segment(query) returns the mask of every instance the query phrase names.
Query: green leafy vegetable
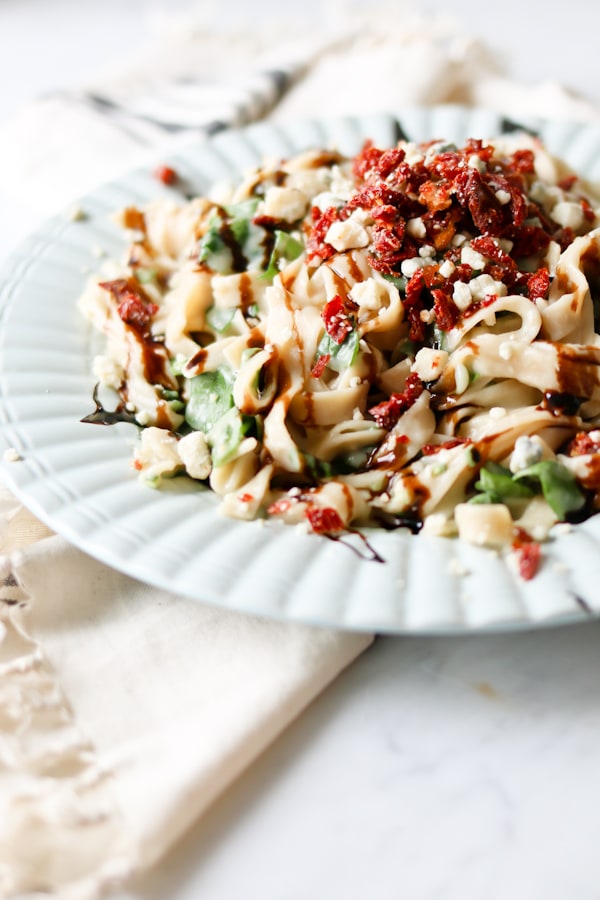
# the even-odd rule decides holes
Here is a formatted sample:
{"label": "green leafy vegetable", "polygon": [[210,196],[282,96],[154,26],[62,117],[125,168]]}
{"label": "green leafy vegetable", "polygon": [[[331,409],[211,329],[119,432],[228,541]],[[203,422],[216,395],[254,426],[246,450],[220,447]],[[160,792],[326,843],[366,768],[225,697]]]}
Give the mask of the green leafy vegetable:
{"label": "green leafy vegetable", "polygon": [[218,467],[229,461],[235,454],[241,442],[248,434],[255,424],[255,418],[242,414],[237,408],[233,407],[217,420],[206,436],[211,450],[213,465]]}
{"label": "green leafy vegetable", "polygon": [[262,279],[272,281],[280,270],[279,263],[283,260],[291,262],[297,258],[303,252],[304,248],[301,242],[297,240],[285,231],[275,230],[275,240],[267,268],[261,277]]}
{"label": "green leafy vegetable", "polygon": [[200,242],[198,260],[221,274],[231,274],[235,271],[243,271],[248,268],[262,268],[264,253],[265,230],[251,222],[259,202],[259,198],[251,198],[239,203],[222,207],[219,213],[215,213],[209,220],[207,230]]}
{"label": "green leafy vegetable", "polygon": [[233,385],[233,373],[228,367],[222,366],[215,371],[208,371],[196,376],[189,380],[188,385],[189,398],[185,409],[185,420],[192,429],[202,431],[207,435],[217,421],[229,411],[234,404],[232,391]]}
{"label": "green leafy vegetable", "polygon": [[224,332],[231,324],[235,315],[236,309],[231,307],[220,307],[213,305],[207,310],[206,317],[206,322],[212,330],[218,333]]}
{"label": "green leafy vegetable", "polygon": [[585,495],[577,483],[574,475],[563,465],[555,460],[543,460],[518,472],[514,477],[518,480],[526,480],[539,483],[545,500],[560,520],[565,519],[568,514],[580,510],[585,503]]}
{"label": "green leafy vegetable", "polygon": [[510,470],[493,461],[489,461],[480,471],[479,480],[475,483],[475,488],[492,498],[489,502],[502,502],[505,498],[514,497],[531,497],[534,493],[527,485],[513,479],[513,475]]}
{"label": "green leafy vegetable", "polygon": [[233,270],[233,253],[226,243],[221,234],[224,224],[220,216],[214,214],[209,220],[207,230],[200,242],[198,260],[221,274],[230,274]]}
{"label": "green leafy vegetable", "polygon": [[139,268],[135,270],[135,277],[137,281],[141,284],[150,283],[155,281],[157,277],[157,271],[154,269]]}
{"label": "green leafy vegetable", "polygon": [[407,282],[408,279],[404,276],[398,275],[400,276],[389,274],[383,274],[384,279],[390,282],[396,286],[401,294],[405,293]]}
{"label": "green leafy vegetable", "polygon": [[319,459],[306,451],[303,456],[307,473],[317,481],[321,480],[325,478],[331,478],[334,474],[334,469],[330,463]]}
{"label": "green leafy vegetable", "polygon": [[358,331],[354,329],[347,334],[343,342],[339,344],[334,341],[326,331],[318,344],[316,355],[318,358],[329,354],[330,358],[327,364],[329,368],[337,372],[341,372],[350,366],[355,362],[358,353],[359,345],[359,336]]}

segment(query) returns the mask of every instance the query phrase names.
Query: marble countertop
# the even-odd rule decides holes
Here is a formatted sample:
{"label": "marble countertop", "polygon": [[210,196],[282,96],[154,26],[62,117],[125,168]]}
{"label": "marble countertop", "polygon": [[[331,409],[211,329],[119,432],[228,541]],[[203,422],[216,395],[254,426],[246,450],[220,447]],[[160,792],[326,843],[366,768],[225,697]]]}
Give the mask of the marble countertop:
{"label": "marble countertop", "polygon": [[[597,843],[600,826],[600,784],[595,767],[600,745],[600,622],[516,634],[458,637],[382,637],[253,765],[162,863],[118,900],[233,900],[303,900],[307,898],[409,900],[592,900],[599,897]],[[0,94],[0,122],[41,91],[75,85],[144,43],[152,14],[168,6],[141,0],[80,0],[4,0],[0,5],[0,80],[11,89]],[[569,20],[564,22],[565,4],[545,3],[544,14],[511,0],[500,11],[464,0],[455,0],[452,13],[508,61],[515,76],[532,83],[539,79],[557,79],[600,103],[595,46],[600,10],[581,0],[569,3]],[[0,256],[37,223],[33,211],[12,198],[0,196]],[[225,5],[226,14],[242,16],[247,9],[240,0]],[[267,17],[277,6],[267,0],[251,7]],[[178,0],[168,7],[184,16],[194,4]],[[440,1],[420,6],[436,12],[446,8]],[[307,1],[302,7],[309,12],[318,5]]]}

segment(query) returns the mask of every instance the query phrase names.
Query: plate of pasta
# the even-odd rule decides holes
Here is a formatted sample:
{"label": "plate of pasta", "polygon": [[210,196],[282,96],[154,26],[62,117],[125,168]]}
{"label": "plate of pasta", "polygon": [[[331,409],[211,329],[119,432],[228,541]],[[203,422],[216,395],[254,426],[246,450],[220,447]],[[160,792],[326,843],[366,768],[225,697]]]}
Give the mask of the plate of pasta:
{"label": "plate of pasta", "polygon": [[141,580],[205,602],[292,621],[395,633],[452,632],[529,627],[586,619],[600,611],[597,585],[600,533],[600,163],[600,125],[540,121],[517,123],[485,110],[448,106],[404,110],[399,114],[259,125],[215,135],[148,169],[131,173],[82,199],[76,214],[56,216],[12,255],[0,275],[0,400],[4,480],[41,519],[89,554]]}

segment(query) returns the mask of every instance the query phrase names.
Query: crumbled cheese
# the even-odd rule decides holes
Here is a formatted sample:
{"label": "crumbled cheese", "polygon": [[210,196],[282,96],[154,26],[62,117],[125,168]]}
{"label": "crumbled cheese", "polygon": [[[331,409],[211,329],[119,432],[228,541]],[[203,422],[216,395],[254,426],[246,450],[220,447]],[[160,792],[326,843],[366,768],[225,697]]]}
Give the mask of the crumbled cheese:
{"label": "crumbled cheese", "polygon": [[407,142],[404,144],[405,156],[405,162],[410,166],[423,162],[424,158],[423,154],[420,151],[417,144],[413,142]]}
{"label": "crumbled cheese", "polygon": [[503,189],[498,189],[495,193],[496,198],[501,205],[505,205],[509,203],[511,199],[511,196],[509,192]]}
{"label": "crumbled cheese", "polygon": [[440,265],[438,270],[440,275],[445,278],[449,278],[454,272],[456,267],[450,259],[446,260]]}
{"label": "crumbled cheese", "polygon": [[369,310],[378,310],[381,306],[381,287],[374,278],[368,278],[363,281],[357,283],[353,285],[349,295],[354,302],[357,303],[360,309]]}
{"label": "crumbled cheese", "polygon": [[461,281],[457,281],[454,285],[452,298],[457,307],[462,311],[468,308],[472,304],[473,299],[469,285]]}
{"label": "crumbled cheese", "polygon": [[331,224],[325,236],[325,241],[333,246],[336,251],[341,252],[345,250],[361,248],[367,246],[369,242],[369,236],[366,229],[358,217],[353,213],[349,218],[343,221],[336,221]]}
{"label": "crumbled cheese", "polygon": [[406,278],[410,278],[420,269],[424,268],[428,263],[426,260],[419,257],[413,257],[408,259],[403,260],[401,264],[401,272]]}
{"label": "crumbled cheese", "polygon": [[418,253],[421,258],[427,259],[428,263],[434,261],[435,253],[435,248],[431,245],[427,244],[420,247]]}
{"label": "crumbled cheese", "polygon": [[91,248],[91,252],[94,256],[98,258],[103,258],[101,257],[105,256],[106,252],[101,246],[97,245],[93,245]]}
{"label": "crumbled cheese", "polygon": [[431,348],[423,347],[416,354],[414,362],[411,367],[411,371],[417,374],[421,381],[427,382],[435,380],[439,377],[448,361],[449,356],[448,352]]}
{"label": "crumbled cheese", "polygon": [[473,300],[478,301],[484,300],[486,296],[490,295],[499,296],[505,296],[507,293],[506,285],[502,282],[494,280],[489,274],[482,274],[470,280],[468,286]]}
{"label": "crumbled cheese", "polygon": [[511,455],[509,465],[511,472],[516,473],[538,462],[542,459],[543,451],[542,446],[530,437],[525,435],[518,437],[515,443],[514,449]]}
{"label": "crumbled cheese", "polygon": [[178,453],[188,475],[192,478],[202,480],[208,478],[211,472],[212,466],[210,450],[204,433],[200,431],[193,431],[179,440],[177,447]]}
{"label": "crumbled cheese", "polygon": [[551,218],[558,224],[564,228],[571,228],[575,230],[579,229],[584,221],[583,211],[581,204],[568,201],[561,201],[554,206],[550,213]]}
{"label": "crumbled cheese", "polygon": [[21,460],[22,458],[18,451],[13,447],[9,447],[4,451],[3,458],[5,462],[16,462]]}
{"label": "crumbled cheese", "polygon": [[482,254],[475,250],[468,244],[461,249],[461,263],[471,266],[473,269],[480,270],[484,268],[487,260]]}
{"label": "crumbled cheese", "polygon": [[161,428],[155,427],[148,427],[141,432],[139,445],[135,454],[134,463],[139,472],[142,479],[149,482],[154,481],[162,475],[171,475],[181,468],[181,462],[178,451],[178,440],[174,434]]}
{"label": "crumbled cheese", "polygon": [[422,217],[416,217],[414,218],[409,218],[406,224],[406,230],[409,235],[418,239],[422,239],[426,237],[426,229]]}
{"label": "crumbled cheese", "polygon": [[304,217],[308,207],[308,197],[297,188],[273,186],[266,191],[264,200],[260,207],[260,213],[271,218],[292,223]]}
{"label": "crumbled cheese", "polygon": [[466,236],[462,234],[455,234],[451,241],[451,246],[455,248],[461,247],[466,241]]}
{"label": "crumbled cheese", "polygon": [[94,358],[92,365],[93,374],[100,383],[116,390],[120,388],[125,378],[125,372],[122,365],[110,356],[103,355],[99,355]]}
{"label": "crumbled cheese", "polygon": [[432,309],[425,309],[420,311],[419,315],[419,319],[426,324],[432,324],[435,320],[436,316],[435,315],[435,311]]}
{"label": "crumbled cheese", "polygon": [[486,165],[484,161],[476,154],[472,154],[467,161],[467,165],[471,168],[476,169],[481,175],[486,171]]}
{"label": "crumbled cheese", "polygon": [[330,190],[337,196],[347,201],[351,198],[355,190],[355,186],[353,180],[343,171],[339,165],[333,165],[330,171]]}
{"label": "crumbled cheese", "polygon": [[311,206],[316,207],[322,212],[331,207],[339,208],[345,205],[347,201],[329,191],[323,191],[316,195],[311,202]]}

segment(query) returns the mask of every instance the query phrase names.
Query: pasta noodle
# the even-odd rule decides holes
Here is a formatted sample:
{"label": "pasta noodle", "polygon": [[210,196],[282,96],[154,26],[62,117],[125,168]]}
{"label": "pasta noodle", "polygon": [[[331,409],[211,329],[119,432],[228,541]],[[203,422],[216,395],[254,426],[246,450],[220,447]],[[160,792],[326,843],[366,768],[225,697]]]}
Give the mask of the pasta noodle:
{"label": "pasta noodle", "polygon": [[[276,516],[331,536],[362,526],[404,527],[496,545],[521,547],[543,540],[556,521],[578,521],[600,507],[600,336],[598,331],[600,276],[600,222],[594,190],[530,136],[468,141],[461,147],[439,141],[380,149],[367,142],[354,159],[323,148],[261,166],[217,196],[123,211],[119,220],[132,237],[125,262],[88,285],[80,308],[107,337],[106,352],[94,362],[98,380],[119,392],[122,412],[143,428],[133,464],[151,484],[178,472],[205,481],[222,499],[222,512],[236,517]],[[532,574],[534,552],[526,551],[525,578]],[[90,420],[103,421],[101,406]]]}

